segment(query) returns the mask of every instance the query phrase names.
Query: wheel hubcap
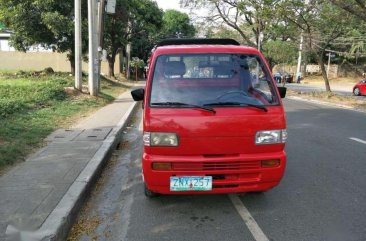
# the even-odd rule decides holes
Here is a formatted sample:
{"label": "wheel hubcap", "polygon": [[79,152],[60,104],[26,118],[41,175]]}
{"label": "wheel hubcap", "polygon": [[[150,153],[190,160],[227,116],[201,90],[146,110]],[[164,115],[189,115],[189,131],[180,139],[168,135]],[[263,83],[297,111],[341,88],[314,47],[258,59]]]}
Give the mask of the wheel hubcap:
{"label": "wheel hubcap", "polygon": [[355,96],[356,95],[359,95],[359,89],[357,87],[354,91]]}

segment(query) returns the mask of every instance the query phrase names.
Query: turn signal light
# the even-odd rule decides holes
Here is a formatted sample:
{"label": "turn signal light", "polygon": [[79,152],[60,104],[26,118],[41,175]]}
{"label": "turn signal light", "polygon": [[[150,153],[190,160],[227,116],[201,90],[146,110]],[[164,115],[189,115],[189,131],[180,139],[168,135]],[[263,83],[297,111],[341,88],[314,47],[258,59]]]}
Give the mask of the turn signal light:
{"label": "turn signal light", "polygon": [[272,160],[265,160],[261,161],[261,166],[265,168],[277,167],[280,166],[280,160],[278,159],[274,159]]}
{"label": "turn signal light", "polygon": [[155,170],[164,171],[171,170],[172,168],[172,167],[171,163],[163,162],[154,162],[152,165],[152,169]]}

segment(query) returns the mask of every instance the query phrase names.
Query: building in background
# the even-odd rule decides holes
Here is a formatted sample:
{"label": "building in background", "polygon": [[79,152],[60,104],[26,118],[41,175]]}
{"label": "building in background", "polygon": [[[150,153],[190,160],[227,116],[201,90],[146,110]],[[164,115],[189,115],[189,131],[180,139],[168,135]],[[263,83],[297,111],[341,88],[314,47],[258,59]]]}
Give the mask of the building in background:
{"label": "building in background", "polygon": [[8,30],[3,29],[1,30],[0,31],[0,51],[15,51],[15,49],[9,45],[9,40],[11,36],[12,32]]}
{"label": "building in background", "polygon": [[[11,36],[13,33],[12,31],[4,28],[1,29],[1,25],[0,28],[0,51],[10,52],[14,52],[16,51],[10,44],[10,40]],[[47,49],[39,45],[34,45],[36,46],[32,46],[26,51],[29,52],[52,52],[52,49]]]}

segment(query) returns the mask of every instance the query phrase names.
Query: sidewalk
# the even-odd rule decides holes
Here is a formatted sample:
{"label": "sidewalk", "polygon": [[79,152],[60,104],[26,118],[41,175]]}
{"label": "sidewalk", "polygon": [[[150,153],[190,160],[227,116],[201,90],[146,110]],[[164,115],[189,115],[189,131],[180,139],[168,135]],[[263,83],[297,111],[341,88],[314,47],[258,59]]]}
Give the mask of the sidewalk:
{"label": "sidewalk", "polygon": [[122,130],[127,123],[129,117],[139,105],[130,98],[130,92],[128,89],[111,104],[100,109],[88,118],[81,121],[71,129],[60,129],[51,134],[46,140],[48,144],[28,159],[0,177],[0,240],[65,240],[70,226],[89,190],[99,173],[103,164],[119,142]]}

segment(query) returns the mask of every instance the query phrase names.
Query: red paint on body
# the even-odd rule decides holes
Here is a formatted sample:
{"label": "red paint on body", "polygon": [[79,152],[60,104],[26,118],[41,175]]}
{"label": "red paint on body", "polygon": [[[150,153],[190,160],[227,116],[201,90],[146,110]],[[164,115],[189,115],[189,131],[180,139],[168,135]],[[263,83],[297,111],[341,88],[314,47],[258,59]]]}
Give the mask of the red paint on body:
{"label": "red paint on body", "polygon": [[[156,193],[169,194],[203,194],[266,191],[278,185],[284,174],[286,163],[286,154],[284,150],[285,144],[255,145],[255,136],[258,131],[286,129],[285,113],[280,98],[278,98],[278,104],[266,106],[268,112],[252,107],[226,107],[214,108],[216,113],[194,108],[178,108],[150,107],[152,81],[154,74],[154,67],[159,56],[164,55],[195,53],[203,53],[250,54],[260,56],[269,74],[269,67],[262,54],[254,48],[239,46],[215,45],[175,45],[159,47],[152,53],[145,93],[144,102],[143,127],[144,132],[161,132],[176,133],[179,138],[179,145],[175,147],[144,146],[142,162],[144,181],[148,189]],[[194,191],[174,192],[170,191],[170,176],[213,176],[213,189],[209,191]],[[239,79],[234,79],[215,81],[208,79],[201,82],[188,80],[166,84],[174,88],[221,88],[224,82],[230,87],[239,84]],[[157,171],[152,169],[152,162],[167,162],[172,163],[172,170]],[[272,168],[263,168],[260,164],[262,160],[272,160],[280,159],[280,166]],[[277,88],[275,95],[279,96]]]}

